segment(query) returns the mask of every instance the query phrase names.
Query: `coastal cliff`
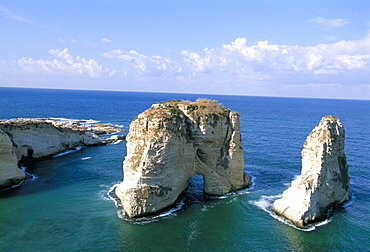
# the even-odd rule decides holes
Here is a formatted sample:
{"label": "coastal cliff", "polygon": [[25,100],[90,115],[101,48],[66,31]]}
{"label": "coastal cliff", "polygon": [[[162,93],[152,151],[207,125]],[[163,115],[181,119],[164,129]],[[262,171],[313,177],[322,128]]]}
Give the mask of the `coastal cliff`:
{"label": "coastal cliff", "polygon": [[284,192],[282,198],[275,201],[272,209],[279,215],[283,216],[290,220],[299,227],[304,227],[311,223],[318,221],[326,217],[329,209],[334,206],[343,203],[349,199],[349,181],[348,170],[344,148],[345,131],[339,119],[334,116],[324,116],[321,120],[308,136],[304,144],[304,148],[302,151],[302,169],[301,174],[297,179],[292,182],[291,187]]}
{"label": "coastal cliff", "polygon": [[127,139],[127,155],[124,162],[124,181],[116,187],[116,195],[121,200],[124,210],[129,217],[137,217],[156,212],[173,204],[188,185],[188,181],[194,174],[201,174],[204,178],[204,193],[215,195],[222,195],[235,190],[241,189],[249,185],[249,176],[244,173],[244,161],[239,122],[239,114],[224,107],[216,101],[204,99],[199,99],[195,102],[179,100],[172,100],[155,104],[137,116],[130,124],[130,129]]}
{"label": "coastal cliff", "polygon": [[18,168],[17,163],[18,165],[18,160],[15,148],[7,133],[6,133],[0,129],[0,189],[6,188],[11,186],[20,182],[26,178],[26,174],[22,170]]}
{"label": "coastal cliff", "polygon": [[66,150],[75,148],[78,146],[88,146],[104,144],[113,141],[117,139],[107,139],[99,137],[94,131],[101,133],[105,133],[113,131],[113,127],[101,125],[93,126],[86,126],[82,120],[63,120],[57,119],[31,118],[20,118],[3,121],[0,121],[0,188],[6,188],[18,183],[27,177],[22,170],[18,168],[18,162],[22,159],[35,159],[52,155]]}

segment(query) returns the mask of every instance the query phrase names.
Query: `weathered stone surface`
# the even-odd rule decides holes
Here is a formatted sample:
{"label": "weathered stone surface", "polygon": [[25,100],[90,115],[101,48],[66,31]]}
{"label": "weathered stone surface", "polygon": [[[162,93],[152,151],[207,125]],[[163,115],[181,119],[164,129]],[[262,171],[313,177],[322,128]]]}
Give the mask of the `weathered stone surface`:
{"label": "weathered stone surface", "polygon": [[116,189],[116,195],[121,199],[126,214],[131,217],[138,217],[146,214],[153,213],[173,204],[183,190],[187,187],[189,178],[196,174],[202,174],[204,178],[204,191],[209,194],[220,195],[249,186],[249,176],[244,173],[244,162],[239,123],[239,114],[226,108],[214,101],[199,98],[196,102],[174,100],[152,105],[153,106],[137,116],[131,124],[129,133],[127,137],[127,155],[124,162],[124,180]]}
{"label": "weathered stone surface", "polygon": [[48,119],[32,119],[20,118],[0,122],[0,129],[7,132],[16,147],[19,160],[23,157],[34,158],[40,158],[80,146],[85,146],[102,144],[104,140],[93,133],[88,131],[61,126],[55,126],[52,120]]}
{"label": "weathered stone surface", "polygon": [[11,186],[17,184],[26,178],[26,174],[20,169],[19,169],[17,165],[18,161],[13,144],[9,137],[5,132],[0,129],[0,189],[6,188]]}
{"label": "weathered stone surface", "polygon": [[0,187],[4,188],[18,183],[26,177],[24,172],[18,168],[18,161],[24,158],[39,158],[52,155],[79,146],[88,146],[109,143],[118,139],[115,138],[107,139],[99,137],[93,132],[103,133],[112,132],[113,127],[100,124],[96,127],[88,124],[83,120],[54,119],[34,118],[20,118],[4,121],[0,121],[0,165]]}
{"label": "weathered stone surface", "polygon": [[284,192],[282,198],[275,201],[272,209],[278,214],[283,216],[290,220],[296,225],[300,227],[304,227],[308,224],[317,221],[326,217],[329,209],[334,206],[343,203],[349,199],[349,182],[348,169],[344,152],[344,145],[345,131],[339,119],[334,116],[325,116],[308,136],[304,144],[304,148],[302,151],[302,171],[300,176],[292,182],[291,187]]}

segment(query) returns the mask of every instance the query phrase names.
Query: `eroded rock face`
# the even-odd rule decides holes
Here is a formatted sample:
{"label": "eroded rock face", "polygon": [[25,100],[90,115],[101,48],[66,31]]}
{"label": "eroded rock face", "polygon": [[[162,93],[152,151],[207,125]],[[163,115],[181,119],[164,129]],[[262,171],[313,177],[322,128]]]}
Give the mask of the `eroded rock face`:
{"label": "eroded rock face", "polygon": [[116,195],[121,199],[126,214],[131,217],[137,217],[158,211],[173,204],[180,194],[188,185],[189,178],[196,174],[202,174],[204,178],[204,191],[209,194],[220,195],[249,186],[249,176],[244,173],[244,162],[239,123],[239,114],[226,108],[214,101],[199,99],[195,102],[176,100],[156,104],[139,115],[130,125],[130,131],[127,137],[127,155],[124,162],[124,180],[116,189]]}
{"label": "eroded rock face", "polygon": [[0,129],[0,189],[6,188],[11,186],[20,182],[26,178],[26,174],[22,170],[17,167],[18,161],[15,149],[12,142],[9,137],[5,132]]}
{"label": "eroded rock face", "polygon": [[48,156],[62,151],[80,146],[84,146],[95,145],[103,143],[103,139],[100,138],[95,134],[91,132],[64,126],[58,126],[54,125],[53,121],[49,119],[33,119],[19,118],[0,122],[0,129],[7,132],[11,137],[11,139],[15,145],[18,152],[18,159],[23,157],[34,158],[38,158]]}
{"label": "eroded rock face", "polygon": [[[52,155],[79,146],[86,146],[97,145],[107,143],[116,139],[106,139],[98,137],[94,132],[96,129],[90,126],[86,127],[82,120],[65,120],[34,118],[19,118],[5,121],[0,121],[0,188],[6,188],[18,183],[26,177],[24,172],[18,168],[18,161],[24,158],[30,158],[34,159]],[[98,132],[104,132],[105,128],[99,124]]]}
{"label": "eroded rock face", "polygon": [[278,214],[283,216],[290,220],[296,225],[300,227],[305,227],[306,225],[326,217],[328,211],[331,207],[341,204],[349,199],[349,182],[348,169],[344,152],[344,145],[345,131],[339,119],[334,116],[325,116],[308,136],[304,144],[304,148],[302,151],[302,171],[300,176],[292,182],[291,187],[284,192],[282,198],[275,201],[272,209]]}

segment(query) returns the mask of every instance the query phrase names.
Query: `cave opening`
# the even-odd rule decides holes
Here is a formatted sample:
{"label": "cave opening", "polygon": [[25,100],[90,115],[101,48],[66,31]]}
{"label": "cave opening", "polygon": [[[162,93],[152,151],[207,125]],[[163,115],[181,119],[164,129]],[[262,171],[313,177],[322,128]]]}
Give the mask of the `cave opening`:
{"label": "cave opening", "polygon": [[25,158],[29,159],[32,159],[33,157],[34,150],[29,148],[27,150],[27,157]]}

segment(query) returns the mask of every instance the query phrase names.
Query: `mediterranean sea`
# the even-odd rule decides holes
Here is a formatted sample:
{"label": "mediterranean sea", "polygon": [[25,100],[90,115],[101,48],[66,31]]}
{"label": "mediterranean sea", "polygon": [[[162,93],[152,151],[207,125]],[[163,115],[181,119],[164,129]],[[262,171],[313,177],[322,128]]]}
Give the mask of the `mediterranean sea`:
{"label": "mediterranean sea", "polygon": [[[126,154],[126,142],[122,141],[112,145],[81,148],[77,151],[40,160],[23,168],[33,177],[19,187],[0,191],[0,251],[242,251],[370,251],[370,215],[370,100],[346,100],[262,97],[190,94],[149,93],[101,91],[59,90],[14,88],[0,88],[0,119],[23,118],[50,118],[87,119],[121,126],[128,131],[132,118],[156,102],[172,99],[195,100],[199,98],[216,99],[226,107],[240,112],[241,130],[245,159],[244,170],[252,176],[252,188],[220,197],[210,198],[203,194],[203,181],[201,176],[194,176],[190,181],[189,188],[176,206],[161,215],[136,221],[127,221],[119,210],[109,191],[123,179],[122,162]],[[301,152],[305,139],[322,117],[329,114],[339,117],[346,131],[345,151],[349,168],[351,200],[332,214],[327,220],[307,230],[300,230],[274,215],[270,210],[274,199],[281,196],[282,192],[289,187],[291,182],[301,171]]]}

